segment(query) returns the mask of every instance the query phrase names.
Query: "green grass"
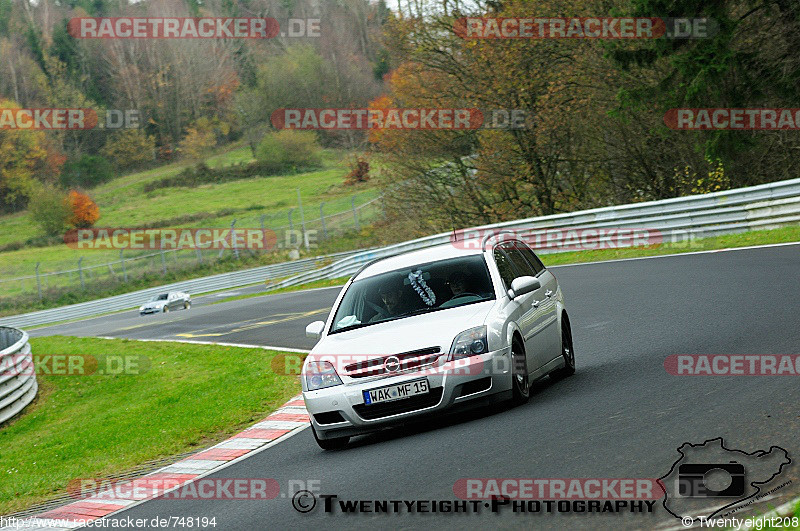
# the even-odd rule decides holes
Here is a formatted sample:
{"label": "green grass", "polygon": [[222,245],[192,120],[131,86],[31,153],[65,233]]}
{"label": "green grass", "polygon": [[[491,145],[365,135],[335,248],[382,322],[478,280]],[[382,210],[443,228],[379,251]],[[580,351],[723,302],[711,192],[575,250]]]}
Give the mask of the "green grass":
{"label": "green grass", "polygon": [[[350,196],[358,193],[358,202],[363,203],[379,194],[375,181],[357,186],[345,186],[343,180],[348,171],[346,152],[326,149],[323,153],[323,166],[320,170],[300,174],[252,178],[219,184],[205,184],[195,188],[179,187],[160,189],[146,194],[142,189],[146,183],[181,171],[188,163],[177,163],[121,177],[88,192],[99,205],[101,215],[96,227],[138,227],[193,214],[206,214],[204,219],[187,223],[169,223],[173,227],[229,227],[233,219],[237,219],[237,226],[243,228],[258,228],[261,214],[266,214],[266,226],[276,228],[288,224],[288,210],[297,206],[297,189],[300,189],[307,220],[318,217],[320,204],[324,201],[326,216],[350,208]],[[33,275],[36,262],[41,262],[40,272],[74,269],[80,257],[84,257],[84,266],[118,260],[118,251],[100,250],[76,250],[61,244],[47,247],[29,247],[0,253],[0,278]],[[21,241],[43,235],[25,212],[0,217],[0,245]],[[213,167],[251,160],[249,148],[237,148],[210,158],[206,162]],[[293,216],[295,226],[300,226],[300,216],[297,210]]]}
{"label": "green grass", "polygon": [[147,370],[138,374],[100,375],[38,375],[40,390],[36,401],[18,418],[0,429],[0,515],[19,510],[63,492],[69,481],[76,478],[113,476],[152,460],[202,448],[224,439],[258,421],[300,391],[297,378],[277,375],[269,365],[276,352],[222,346],[54,336],[30,339],[34,355],[89,355],[97,357],[111,355],[136,357]]}

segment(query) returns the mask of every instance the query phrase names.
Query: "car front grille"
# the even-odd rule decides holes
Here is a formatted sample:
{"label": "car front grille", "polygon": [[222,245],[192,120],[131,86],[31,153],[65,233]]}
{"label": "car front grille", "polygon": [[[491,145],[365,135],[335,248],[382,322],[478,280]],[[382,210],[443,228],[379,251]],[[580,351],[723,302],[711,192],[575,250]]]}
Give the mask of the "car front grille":
{"label": "car front grille", "polygon": [[360,417],[366,420],[373,420],[381,418],[427,408],[437,405],[441,399],[443,394],[443,387],[431,388],[429,393],[408,398],[389,402],[368,405],[364,404],[354,405],[353,408]]}
{"label": "car front grille", "polygon": [[[350,364],[344,367],[346,375],[352,378],[361,378],[389,374],[393,374],[420,368],[434,364],[442,354],[440,347],[436,346],[398,354],[382,356]],[[386,369],[386,360],[395,356],[399,363],[397,369],[392,371]]]}

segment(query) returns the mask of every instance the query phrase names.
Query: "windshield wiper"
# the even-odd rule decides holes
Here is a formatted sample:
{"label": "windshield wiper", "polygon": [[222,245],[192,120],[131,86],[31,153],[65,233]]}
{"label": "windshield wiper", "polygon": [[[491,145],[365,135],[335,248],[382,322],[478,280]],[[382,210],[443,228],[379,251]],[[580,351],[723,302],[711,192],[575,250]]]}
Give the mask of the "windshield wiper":
{"label": "windshield wiper", "polygon": [[436,309],[436,308],[431,307],[429,308],[420,308],[408,311],[394,316],[394,318],[398,318],[416,315],[429,312],[430,311]]}

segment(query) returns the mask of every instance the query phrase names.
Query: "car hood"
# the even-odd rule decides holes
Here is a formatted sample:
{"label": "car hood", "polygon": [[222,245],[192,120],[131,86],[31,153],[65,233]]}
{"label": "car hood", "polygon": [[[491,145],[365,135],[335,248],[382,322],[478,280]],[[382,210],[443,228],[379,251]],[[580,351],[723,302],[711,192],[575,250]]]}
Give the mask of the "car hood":
{"label": "car hood", "polygon": [[327,336],[318,343],[312,351],[312,355],[384,355],[401,353],[429,347],[438,346],[445,352],[449,351],[453,341],[460,332],[484,324],[486,318],[496,301],[487,301],[371,325]]}

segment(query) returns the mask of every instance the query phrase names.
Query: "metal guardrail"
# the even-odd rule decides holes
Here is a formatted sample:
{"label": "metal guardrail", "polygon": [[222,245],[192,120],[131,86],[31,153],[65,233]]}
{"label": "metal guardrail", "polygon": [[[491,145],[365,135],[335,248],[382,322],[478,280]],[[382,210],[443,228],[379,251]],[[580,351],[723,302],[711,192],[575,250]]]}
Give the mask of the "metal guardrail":
{"label": "metal guardrail", "polygon": [[[712,236],[758,229],[772,228],[800,222],[800,178],[745,188],[701,195],[593,209],[584,211],[531,218],[476,227],[479,231],[502,230],[518,230],[523,237],[535,231],[550,228],[642,228],[658,230],[670,235],[695,236]],[[0,318],[0,325],[30,326],[86,317],[137,306],[156,293],[169,290],[185,291],[194,294],[239,287],[289,275],[296,275],[272,285],[269,289],[291,286],[315,280],[336,278],[353,274],[364,263],[376,258],[449,242],[452,235],[448,232],[422,238],[378,249],[354,251],[205,277],[79,304],[4,318]],[[327,266],[323,262],[339,259]]]}
{"label": "metal guardrail", "polygon": [[[513,230],[523,238],[537,232],[551,228],[642,228],[660,231],[666,243],[671,238],[708,237],[760,229],[774,228],[800,222],[800,178],[751,187],[708,194],[619,206],[606,207],[571,213],[552,215],[481,226],[470,229],[484,234],[490,231]],[[453,234],[447,232],[353,255],[318,270],[303,273],[275,284],[272,289],[323,279],[329,279],[352,275],[366,262],[382,257],[450,242]],[[541,254],[560,252],[557,248],[537,251]],[[672,244],[682,241],[673,239]]]}
{"label": "metal guardrail", "polygon": [[38,388],[31,349],[28,339],[28,334],[21,330],[7,327],[0,327],[0,425],[16,415],[35,398]]}
{"label": "metal guardrail", "polygon": [[105,313],[138,307],[151,297],[165,291],[183,291],[195,295],[220,290],[245,286],[264,282],[270,279],[280,278],[317,268],[331,261],[337,260],[361,251],[349,251],[329,255],[276,264],[178,282],[87,302],[8,317],[0,318],[0,326],[28,327],[74,319],[89,317]]}

